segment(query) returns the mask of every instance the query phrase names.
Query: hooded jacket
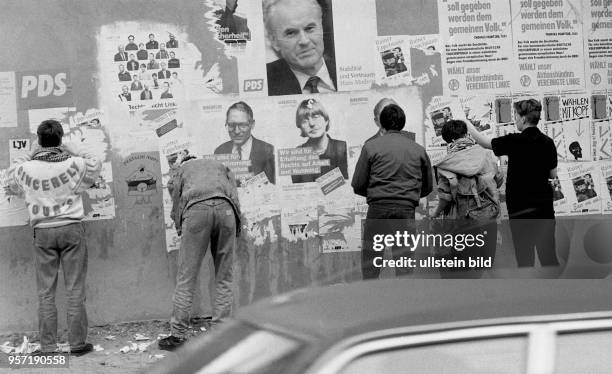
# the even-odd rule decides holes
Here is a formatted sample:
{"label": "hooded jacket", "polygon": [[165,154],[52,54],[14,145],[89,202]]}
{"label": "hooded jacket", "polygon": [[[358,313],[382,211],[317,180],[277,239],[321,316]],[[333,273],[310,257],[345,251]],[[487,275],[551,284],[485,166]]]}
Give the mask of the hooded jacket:
{"label": "hooded jacket", "polygon": [[475,193],[466,185],[460,183],[458,176],[475,177],[477,182],[475,192],[479,194],[486,190],[492,196],[496,202],[499,202],[499,194],[498,189],[502,184],[504,179],[503,174],[499,169],[495,160],[491,152],[478,145],[475,145],[459,151],[447,154],[443,159],[434,165],[437,172],[438,180],[438,192],[439,198],[449,201],[455,201],[453,190],[458,194],[467,195],[471,195]]}

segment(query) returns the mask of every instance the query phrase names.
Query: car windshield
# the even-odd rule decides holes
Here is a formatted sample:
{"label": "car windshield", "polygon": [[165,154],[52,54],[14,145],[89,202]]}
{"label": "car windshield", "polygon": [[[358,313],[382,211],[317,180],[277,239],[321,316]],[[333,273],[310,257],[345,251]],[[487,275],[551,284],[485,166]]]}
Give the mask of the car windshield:
{"label": "car windshield", "polygon": [[292,360],[288,359],[296,353],[301,344],[297,341],[285,337],[265,330],[261,330],[253,332],[237,343],[232,347],[200,369],[197,374],[237,374],[248,373],[252,374],[265,373],[280,373],[284,372],[283,368]]}
{"label": "car windshield", "polygon": [[262,329],[256,326],[234,320],[226,322],[218,330],[194,340],[185,346],[182,354],[175,358],[169,358],[160,363],[156,373],[173,374],[195,373],[202,374],[283,374],[291,372],[295,367],[296,358],[303,352],[306,342],[289,336]]}

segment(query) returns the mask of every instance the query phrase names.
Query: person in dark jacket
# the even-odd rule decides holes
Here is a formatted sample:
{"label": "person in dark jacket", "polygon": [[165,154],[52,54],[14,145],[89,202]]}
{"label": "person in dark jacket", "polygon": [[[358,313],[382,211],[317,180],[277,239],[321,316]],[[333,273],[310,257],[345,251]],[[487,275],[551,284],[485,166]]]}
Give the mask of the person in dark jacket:
{"label": "person in dark jacket", "polygon": [[233,256],[236,244],[236,239],[240,231],[240,208],[235,177],[229,169],[219,162],[212,160],[197,159],[193,156],[186,155],[179,159],[180,166],[168,184],[168,190],[172,197],[172,207],[171,216],[181,240],[178,258],[178,274],[173,299],[173,311],[171,319],[171,335],[159,341],[159,349],[173,350],[185,342],[189,332],[190,315],[198,273],[207,249],[210,243],[215,269],[215,291],[212,321],[213,326],[231,317],[233,301]]}
{"label": "person in dark jacket", "polygon": [[329,166],[320,166],[320,172],[315,174],[296,175],[292,175],[292,183],[298,183],[315,182],[317,178],[338,167],[344,179],[348,179],[347,152],[347,145],[344,141],[333,139],[327,134],[330,128],[330,118],[326,110],[320,102],[314,99],[308,99],[301,102],[296,113],[296,125],[301,131],[301,136],[309,138],[306,142],[298,146],[298,148],[311,148],[314,153],[318,155],[320,160],[329,160]]}
{"label": "person in dark jacket", "polygon": [[[405,125],[405,114],[397,104],[389,104],[381,111],[380,122],[385,135],[366,142],[363,147],[353,175],[352,186],[356,194],[367,198],[368,207],[362,252],[362,273],[364,279],[379,278],[381,257],[373,245],[373,235],[383,227],[387,225],[380,220],[403,220],[405,224],[403,229],[411,230],[415,216],[415,209],[421,198],[427,196],[432,190],[432,172],[430,160],[423,147],[414,142],[405,132],[401,132]],[[394,260],[400,260],[413,254],[407,247],[393,247],[392,251]],[[397,277],[411,272],[409,267],[395,266]]]}
{"label": "person in dark jacket", "polygon": [[508,155],[508,165],[506,191],[506,201],[518,267],[534,267],[536,250],[542,266],[558,266],[559,262],[556,254],[555,233],[555,222],[552,181],[557,177],[557,151],[554,141],[539,130],[537,126],[540,119],[542,107],[540,102],[534,99],[514,102],[515,124],[520,133],[506,135],[491,139],[483,135],[468,121],[468,130],[477,143],[485,148],[490,149],[498,156]]}

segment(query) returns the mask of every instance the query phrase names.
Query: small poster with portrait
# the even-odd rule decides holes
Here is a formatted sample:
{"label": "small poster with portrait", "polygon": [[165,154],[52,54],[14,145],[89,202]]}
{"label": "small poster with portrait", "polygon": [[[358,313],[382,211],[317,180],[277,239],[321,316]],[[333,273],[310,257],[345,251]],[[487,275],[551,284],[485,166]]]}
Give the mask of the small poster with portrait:
{"label": "small poster with portrait", "polygon": [[602,175],[601,188],[600,188],[602,199],[602,214],[612,214],[612,161],[601,161],[599,165]]}
{"label": "small poster with portrait", "polygon": [[425,141],[427,149],[436,148],[447,145],[446,144],[442,137],[442,128],[444,124],[453,119],[464,119],[464,112],[457,97],[445,97],[439,96],[433,98],[433,99],[425,110],[425,133],[426,137]]}
{"label": "small poster with portrait", "polygon": [[567,168],[570,185],[569,189],[571,204],[571,213],[580,215],[591,214],[599,214],[601,211],[601,205],[602,201],[601,194],[601,170],[597,163],[591,162],[586,163],[575,163],[569,164]]}

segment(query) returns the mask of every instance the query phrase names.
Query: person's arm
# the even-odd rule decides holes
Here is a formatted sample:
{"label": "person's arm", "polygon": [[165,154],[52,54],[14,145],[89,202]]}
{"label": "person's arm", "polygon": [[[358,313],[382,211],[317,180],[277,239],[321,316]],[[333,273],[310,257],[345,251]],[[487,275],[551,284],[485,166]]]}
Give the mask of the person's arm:
{"label": "person's arm", "polygon": [[31,160],[34,154],[38,151],[38,147],[33,147],[33,149],[28,153],[18,157],[13,161],[7,170],[7,183],[5,187],[5,193],[8,195],[23,197],[23,190],[19,181],[17,173],[18,168],[24,163]]}
{"label": "person's arm", "polygon": [[361,151],[360,156],[356,165],[351,185],[353,188],[355,194],[362,196],[367,197],[367,187],[368,187],[370,171],[369,158],[365,144]]}
{"label": "person's arm", "polygon": [[421,159],[421,166],[422,184],[421,188],[420,197],[426,197],[432,192],[433,188],[433,179],[432,168],[430,160],[426,152],[424,150]]}
{"label": "person's arm", "polygon": [[63,145],[64,150],[73,155],[85,159],[85,169],[83,172],[80,183],[75,187],[75,193],[81,193],[93,185],[98,177],[102,168],[102,164],[96,155],[84,148],[80,147],[73,143],[67,143]]}
{"label": "person's arm", "polygon": [[435,209],[431,216],[431,218],[438,218],[443,211],[450,205],[451,201],[443,199],[439,199],[439,201],[438,205]]}
{"label": "person's arm", "polygon": [[471,122],[472,121],[465,121],[465,122],[467,126],[468,132],[476,142],[478,144],[484,148],[488,149],[492,149],[491,140],[491,139],[479,132]]}

